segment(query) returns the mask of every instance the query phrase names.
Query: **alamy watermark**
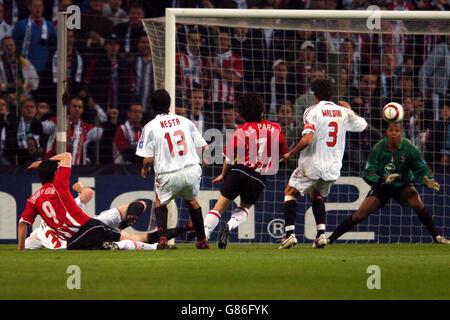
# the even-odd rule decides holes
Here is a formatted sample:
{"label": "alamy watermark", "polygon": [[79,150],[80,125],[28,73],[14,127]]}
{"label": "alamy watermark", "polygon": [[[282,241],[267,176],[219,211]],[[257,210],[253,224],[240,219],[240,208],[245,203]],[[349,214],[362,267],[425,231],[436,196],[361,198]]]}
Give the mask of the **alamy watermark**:
{"label": "alamy watermark", "polygon": [[366,273],[371,275],[367,278],[366,285],[369,290],[377,289],[381,289],[381,270],[379,266],[377,265],[371,265],[367,267],[366,272]]}
{"label": "alamy watermark", "polygon": [[81,270],[79,266],[75,265],[71,265],[67,267],[66,272],[66,273],[71,275],[66,279],[66,287],[70,290],[77,289],[81,289]]}

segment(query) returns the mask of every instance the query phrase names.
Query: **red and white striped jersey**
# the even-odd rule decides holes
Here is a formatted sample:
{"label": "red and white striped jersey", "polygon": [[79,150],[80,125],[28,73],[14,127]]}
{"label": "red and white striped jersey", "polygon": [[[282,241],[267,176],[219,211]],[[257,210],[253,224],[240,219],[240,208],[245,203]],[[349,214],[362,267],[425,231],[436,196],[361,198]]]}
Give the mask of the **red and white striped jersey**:
{"label": "red and white striped jersey", "polygon": [[302,135],[312,132],[314,132],[314,136],[311,145],[302,150],[298,162],[298,167],[302,169],[302,173],[307,177],[311,179],[321,179],[325,181],[335,181],[340,175],[340,170],[342,166],[342,160],[345,149],[345,140],[347,131],[354,132],[362,132],[367,127],[367,122],[362,118],[357,115],[351,110],[327,101],[322,101],[306,109],[304,115],[304,128]]}
{"label": "red and white striped jersey", "polygon": [[224,149],[224,153],[227,163],[234,164],[240,164],[252,169],[256,172],[267,175],[275,174],[277,172],[280,156],[286,154],[288,150],[283,132],[280,126],[276,123],[265,120],[264,121],[244,123],[238,127],[228,141]]}
{"label": "red and white striped jersey", "polygon": [[201,84],[202,71],[204,67],[204,62],[202,57],[181,52],[176,54],[176,67],[177,81],[179,85],[181,85],[183,97],[186,98],[188,97],[188,93],[193,87],[193,83]]}
{"label": "red and white striped jersey", "polygon": [[37,215],[40,215],[48,227],[60,238],[66,240],[70,238],[91,218],[86,214],[82,210],[77,204],[70,191],[69,182],[70,184],[71,167],[60,166],[57,171],[53,182],[45,184],[28,199],[24,211],[22,212],[20,220],[32,225]]}
{"label": "red and white striped jersey", "polygon": [[[211,102],[221,102],[233,104],[235,100],[236,92],[235,86],[232,82],[222,78],[217,77],[216,73],[213,73],[211,81]],[[236,75],[240,78],[242,78],[243,70],[243,65],[241,57],[237,54],[233,53],[230,50],[222,54],[218,54],[211,58],[211,66],[215,68],[220,68],[224,70],[232,73]]]}

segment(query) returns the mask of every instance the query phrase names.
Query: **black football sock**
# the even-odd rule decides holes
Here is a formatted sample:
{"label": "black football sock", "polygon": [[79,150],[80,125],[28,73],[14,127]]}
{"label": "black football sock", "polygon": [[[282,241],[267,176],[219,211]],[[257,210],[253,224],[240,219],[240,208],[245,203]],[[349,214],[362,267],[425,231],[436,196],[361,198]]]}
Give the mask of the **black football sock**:
{"label": "black football sock", "polygon": [[[184,224],[183,226],[172,228],[166,229],[165,233],[168,240],[169,240],[176,237],[181,234],[185,233],[188,229]],[[159,231],[155,231],[147,234],[147,243],[154,244],[152,243],[157,243],[159,240],[160,235]]]}
{"label": "black football sock", "polygon": [[328,237],[330,243],[334,243],[337,239],[345,233],[352,229],[354,225],[356,225],[357,224],[352,221],[352,216],[348,216],[336,229],[329,238]]}
{"label": "black football sock", "polygon": [[283,203],[284,210],[285,226],[285,235],[286,239],[288,237],[295,232],[296,209],[296,200],[288,200]]}
{"label": "black football sock", "polygon": [[[320,198],[313,200],[312,205],[313,214],[315,218],[315,221],[317,226],[321,225],[325,225],[326,220],[326,216],[325,205],[323,200],[320,196]],[[325,233],[325,229],[320,229],[322,230],[317,230],[316,238]]]}
{"label": "black football sock", "polygon": [[166,206],[155,207],[155,215],[157,223],[159,234],[160,232],[160,237],[163,236],[165,236],[165,234],[167,227],[168,211]]}
{"label": "black football sock", "polygon": [[204,224],[201,207],[198,208],[189,210],[189,212],[193,226],[194,229],[196,233],[197,240],[199,241],[205,239],[206,237],[204,229]]}
{"label": "black football sock", "polygon": [[437,230],[432,217],[427,208],[425,206],[425,208],[421,210],[416,212],[420,221],[427,229],[433,238],[433,240],[435,239],[438,234]]}

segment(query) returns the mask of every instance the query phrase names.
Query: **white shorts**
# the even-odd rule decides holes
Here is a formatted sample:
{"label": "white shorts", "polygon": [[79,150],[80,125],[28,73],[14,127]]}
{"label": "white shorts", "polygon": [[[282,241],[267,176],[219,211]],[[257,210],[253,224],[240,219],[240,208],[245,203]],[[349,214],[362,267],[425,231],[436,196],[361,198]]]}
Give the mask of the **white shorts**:
{"label": "white shorts", "polygon": [[188,201],[193,200],[198,193],[200,188],[202,170],[200,165],[193,165],[177,171],[169,173],[155,175],[155,191],[161,203],[166,204],[175,198],[181,198]]}
{"label": "white shorts", "polygon": [[308,177],[304,174],[300,168],[296,168],[292,174],[289,181],[289,185],[294,188],[298,190],[302,196],[303,196],[312,189],[314,189],[320,193],[324,197],[328,195],[330,191],[331,187],[335,180],[331,181],[325,181],[321,179],[313,179]]}

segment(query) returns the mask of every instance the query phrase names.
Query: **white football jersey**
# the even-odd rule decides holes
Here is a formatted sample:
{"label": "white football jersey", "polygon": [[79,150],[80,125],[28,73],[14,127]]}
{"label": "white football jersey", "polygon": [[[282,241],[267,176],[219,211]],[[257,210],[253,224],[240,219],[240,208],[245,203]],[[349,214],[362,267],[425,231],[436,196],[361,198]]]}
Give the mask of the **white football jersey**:
{"label": "white football jersey", "polygon": [[207,144],[193,123],[188,119],[172,113],[166,114],[159,114],[151,121],[147,123],[143,129],[137,146],[136,155],[143,157],[154,157],[154,172],[159,174],[173,172],[195,164],[200,164],[200,159],[196,149],[205,146]]}
{"label": "white football jersey", "polygon": [[332,181],[337,179],[340,175],[345,147],[346,132],[361,132],[366,129],[367,124],[366,120],[358,116],[351,110],[327,101],[322,101],[306,109],[303,117],[304,123],[304,128],[302,135],[306,134],[310,132],[314,132],[312,144],[301,151],[298,163],[299,167],[307,178],[314,179],[321,179],[325,181]]}

